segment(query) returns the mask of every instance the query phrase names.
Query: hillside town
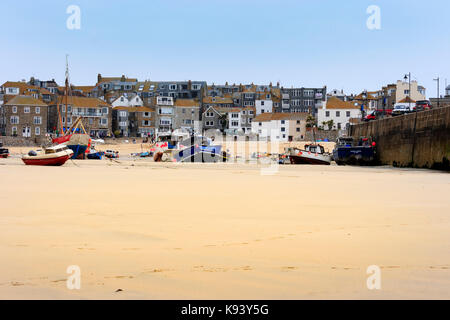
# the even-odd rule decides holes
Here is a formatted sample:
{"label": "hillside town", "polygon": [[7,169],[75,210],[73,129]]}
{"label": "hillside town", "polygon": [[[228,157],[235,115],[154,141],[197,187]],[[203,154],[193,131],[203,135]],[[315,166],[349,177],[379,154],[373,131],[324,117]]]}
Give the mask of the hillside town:
{"label": "hillside town", "polygon": [[[153,138],[178,131],[197,135],[209,130],[216,130],[230,135],[243,136],[261,136],[275,128],[281,133],[275,139],[284,142],[305,140],[307,129],[314,126],[323,131],[345,131],[352,124],[394,115],[396,111],[411,112],[419,108],[443,107],[450,104],[450,85],[446,89],[446,96],[438,99],[427,100],[426,89],[416,81],[405,78],[376,90],[347,94],[342,90],[327,90],[327,85],[320,88],[298,87],[285,88],[280,83],[263,85],[253,84],[209,84],[205,81],[143,81],[123,75],[119,77],[104,77],[99,73],[95,85],[59,85],[54,79],[43,81],[32,77],[27,81],[7,81],[0,86],[0,135],[5,136],[14,136],[38,140],[50,136],[57,136],[62,127],[70,127],[80,116],[87,132],[92,138],[123,137],[148,137]],[[58,109],[62,115],[62,121],[58,121]]]}

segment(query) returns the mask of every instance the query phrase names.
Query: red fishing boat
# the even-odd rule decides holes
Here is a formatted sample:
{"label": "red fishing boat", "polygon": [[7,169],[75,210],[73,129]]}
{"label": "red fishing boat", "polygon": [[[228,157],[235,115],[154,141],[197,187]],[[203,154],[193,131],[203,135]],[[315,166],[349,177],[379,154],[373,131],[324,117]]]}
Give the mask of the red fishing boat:
{"label": "red fishing boat", "polygon": [[74,152],[65,145],[52,146],[54,147],[45,148],[36,152],[34,151],[30,151],[29,154],[22,157],[23,162],[27,165],[44,166],[61,166],[65,164],[67,160],[71,158]]}

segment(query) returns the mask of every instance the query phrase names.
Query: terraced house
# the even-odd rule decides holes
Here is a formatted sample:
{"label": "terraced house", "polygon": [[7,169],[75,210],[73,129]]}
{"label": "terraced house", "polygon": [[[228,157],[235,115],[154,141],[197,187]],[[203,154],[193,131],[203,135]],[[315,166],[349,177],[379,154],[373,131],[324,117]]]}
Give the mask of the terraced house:
{"label": "terraced house", "polygon": [[112,130],[116,136],[131,137],[147,137],[155,134],[155,110],[150,107],[141,106],[135,107],[128,107],[120,106],[118,107],[114,107],[112,113]]}
{"label": "terraced house", "polygon": [[57,104],[49,106],[49,128],[51,132],[61,131],[61,126],[58,117],[58,107],[61,112],[61,120],[64,127],[70,127],[79,116],[83,117],[83,124],[88,134],[89,134],[93,137],[103,138],[112,135],[112,109],[111,105],[102,100],[95,98],[90,98],[74,96],[69,96],[67,99],[67,110],[66,107],[66,101],[65,97],[59,96]]}
{"label": "terraced house", "polygon": [[47,104],[42,101],[31,96],[18,95],[9,100],[8,102],[3,105],[3,122],[5,125],[5,134],[9,136],[17,136],[34,139],[46,137],[47,129],[47,116],[48,108]]}
{"label": "terraced house", "polygon": [[45,88],[28,84],[25,82],[14,82],[8,81],[1,86],[0,90],[4,96],[4,101],[6,102],[18,95],[31,96],[36,99],[41,100],[47,104],[50,104],[56,102],[56,95],[51,92]]}
{"label": "terraced house", "polygon": [[274,107],[276,112],[289,113],[302,113],[306,112],[311,114],[315,116],[318,110],[323,106],[326,101],[327,87],[325,86],[322,88],[281,88],[281,106]]}
{"label": "terraced house", "polygon": [[174,109],[175,115],[173,129],[182,129],[186,131],[201,133],[200,112],[200,102],[195,99],[176,99],[174,105]]}

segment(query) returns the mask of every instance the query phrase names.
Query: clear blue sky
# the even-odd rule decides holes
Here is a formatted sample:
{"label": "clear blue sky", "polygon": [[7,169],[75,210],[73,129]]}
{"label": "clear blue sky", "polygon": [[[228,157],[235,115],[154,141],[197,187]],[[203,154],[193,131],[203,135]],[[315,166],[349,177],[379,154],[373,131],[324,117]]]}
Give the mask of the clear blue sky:
{"label": "clear blue sky", "polygon": [[[0,4],[0,28],[2,32],[0,51],[0,81],[27,79],[32,76],[42,79],[54,78],[63,84],[66,52],[70,55],[71,79],[74,84],[81,85],[95,84],[98,72],[105,76],[119,76],[123,74],[141,79],[164,80],[205,80],[209,83],[266,83],[280,81],[285,87],[296,86],[310,87],[327,85],[329,89],[343,89],[348,93],[360,91],[364,89],[375,90],[388,83],[394,82],[408,72],[426,88],[429,96],[436,96],[436,85],[432,79],[439,75],[442,79],[442,88],[450,74],[450,39],[448,18],[450,13],[450,1],[446,0],[341,0],[289,1],[219,0],[141,0],[116,1],[110,0],[26,0],[22,1],[2,0]],[[381,31],[370,31],[366,26],[368,5],[378,5],[381,9]],[[81,8],[81,30],[66,29],[67,7],[73,4]]]}

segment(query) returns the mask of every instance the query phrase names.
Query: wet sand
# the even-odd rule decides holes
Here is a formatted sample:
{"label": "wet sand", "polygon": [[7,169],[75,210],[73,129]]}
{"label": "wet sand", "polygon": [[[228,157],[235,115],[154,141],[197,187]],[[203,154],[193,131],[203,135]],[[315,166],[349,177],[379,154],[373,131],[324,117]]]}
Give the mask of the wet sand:
{"label": "wet sand", "polygon": [[[261,175],[261,167],[253,164],[188,164],[154,163],[147,160],[91,161],[69,161],[63,168],[26,167],[15,154],[11,159],[0,159],[0,257],[0,299],[314,299],[450,299],[450,177],[448,173],[411,169],[344,167],[282,166],[275,175]],[[82,275],[81,290],[68,290],[66,286],[66,268],[71,265],[79,265]],[[371,291],[366,288],[367,268],[370,264],[380,266],[382,290]]]}

